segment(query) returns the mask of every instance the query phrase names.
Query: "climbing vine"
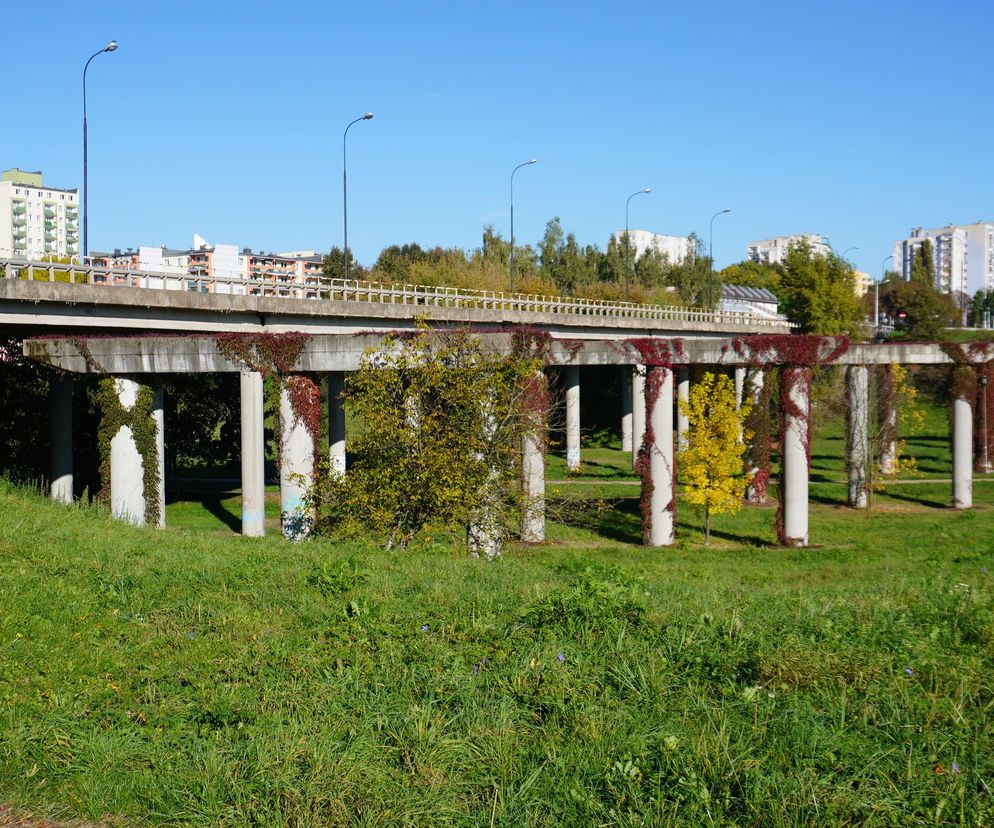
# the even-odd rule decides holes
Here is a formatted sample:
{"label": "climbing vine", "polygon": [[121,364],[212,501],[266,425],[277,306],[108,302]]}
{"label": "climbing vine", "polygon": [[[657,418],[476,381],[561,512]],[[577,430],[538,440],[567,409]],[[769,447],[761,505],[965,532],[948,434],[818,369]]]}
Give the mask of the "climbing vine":
{"label": "climbing vine", "polygon": [[977,402],[975,409],[977,421],[974,428],[975,442],[975,462],[976,470],[985,473],[990,470],[984,463],[986,457],[988,464],[994,456],[994,440],[992,440],[991,427],[994,423],[994,362],[985,362],[979,368],[979,384]]}
{"label": "climbing vine", "polygon": [[111,491],[111,442],[122,427],[130,428],[143,468],[143,493],[146,523],[157,526],[161,518],[159,489],[161,470],[159,464],[157,423],[153,417],[154,395],[152,388],[141,384],[134,404],[129,410],[121,404],[115,378],[105,377],[99,382],[95,396],[101,413],[98,435],[101,487],[96,499],[109,506]]}
{"label": "climbing vine", "polygon": [[743,424],[745,430],[751,433],[752,437],[748,444],[747,459],[751,477],[747,493],[749,502],[759,505],[764,504],[768,497],[768,486],[771,473],[771,451],[773,436],[773,422],[771,414],[771,406],[774,388],[770,378],[766,378],[759,390],[758,398],[745,418]]}

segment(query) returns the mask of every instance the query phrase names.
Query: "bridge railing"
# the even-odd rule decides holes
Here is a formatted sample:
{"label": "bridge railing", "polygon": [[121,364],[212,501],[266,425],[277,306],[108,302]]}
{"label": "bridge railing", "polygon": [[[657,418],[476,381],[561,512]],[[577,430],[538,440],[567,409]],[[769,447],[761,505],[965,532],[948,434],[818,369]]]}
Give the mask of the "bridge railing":
{"label": "bridge railing", "polygon": [[574,317],[700,322],[740,326],[749,325],[785,329],[789,324],[783,319],[742,311],[715,311],[698,308],[445,287],[341,279],[306,273],[302,279],[228,277],[190,273],[170,274],[126,269],[0,259],[0,275],[8,278],[93,285],[106,287],[121,286],[158,290],[178,290],[201,293],[373,303],[419,307],[436,307],[507,311]]}

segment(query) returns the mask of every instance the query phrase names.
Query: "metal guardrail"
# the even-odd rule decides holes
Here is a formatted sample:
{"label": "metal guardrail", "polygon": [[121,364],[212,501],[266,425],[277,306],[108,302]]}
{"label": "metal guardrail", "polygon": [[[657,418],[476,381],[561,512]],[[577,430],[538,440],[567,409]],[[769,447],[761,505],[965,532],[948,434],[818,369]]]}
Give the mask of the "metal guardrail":
{"label": "metal guardrail", "polygon": [[696,308],[479,290],[347,280],[309,274],[294,280],[216,277],[196,274],[171,274],[125,269],[0,259],[0,274],[6,278],[106,286],[123,286],[157,290],[178,290],[203,293],[333,301],[356,301],[382,304],[509,311],[587,317],[633,319],[652,321],[684,321],[732,325],[752,325],[782,330],[795,326],[785,320],[739,311],[714,311]]}

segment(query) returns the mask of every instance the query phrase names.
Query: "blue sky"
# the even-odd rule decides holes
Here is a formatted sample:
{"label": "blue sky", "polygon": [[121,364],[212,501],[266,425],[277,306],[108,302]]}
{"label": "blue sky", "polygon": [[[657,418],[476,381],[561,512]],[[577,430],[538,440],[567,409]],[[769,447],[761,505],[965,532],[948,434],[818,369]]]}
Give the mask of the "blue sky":
{"label": "blue sky", "polygon": [[509,175],[515,165],[534,156],[540,161],[515,177],[515,234],[519,242],[536,242],[553,215],[582,242],[604,246],[611,232],[624,226],[626,197],[646,185],[654,191],[631,201],[631,227],[707,237],[710,215],[727,206],[734,211],[715,220],[715,256],[719,266],[744,258],[748,240],[802,231],[826,233],[837,250],[859,245],[848,257],[876,277],[893,241],[913,227],[994,219],[992,40],[994,8],[988,0],[955,0],[945,5],[887,0],[741,3],[427,2],[89,2],[5,3],[4,139],[0,145],[0,168],[42,169],[51,186],[81,187],[81,71],[87,57],[115,37],[121,48],[94,60],[88,74],[91,249],[148,244],[187,246],[195,230],[210,240],[267,250],[324,249],[342,242],[342,132],[350,120],[371,109],[376,117],[349,132],[349,236],[355,255],[367,265],[389,243],[477,247],[485,223],[508,235]]}

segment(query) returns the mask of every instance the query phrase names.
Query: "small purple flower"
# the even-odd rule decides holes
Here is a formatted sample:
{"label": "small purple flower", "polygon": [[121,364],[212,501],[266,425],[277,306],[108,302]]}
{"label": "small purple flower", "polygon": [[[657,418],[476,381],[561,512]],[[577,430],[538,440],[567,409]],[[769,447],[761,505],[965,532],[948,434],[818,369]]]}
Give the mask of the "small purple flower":
{"label": "small purple flower", "polygon": [[953,761],[951,767],[951,772],[955,774],[961,773],[960,772],[960,767],[957,762]]}
{"label": "small purple flower", "polygon": [[566,658],[564,653],[561,652],[557,654],[556,659],[560,663],[564,662]]}
{"label": "small purple flower", "polygon": [[420,629],[421,629],[421,632],[428,632],[429,630],[429,625],[427,624],[423,624]]}
{"label": "small purple flower", "polygon": [[474,674],[478,674],[480,669],[480,664],[479,663],[475,664],[474,664],[472,669]]}
{"label": "small purple flower", "polygon": [[908,676],[913,676],[914,672],[912,668],[909,667],[904,669],[904,673]]}

